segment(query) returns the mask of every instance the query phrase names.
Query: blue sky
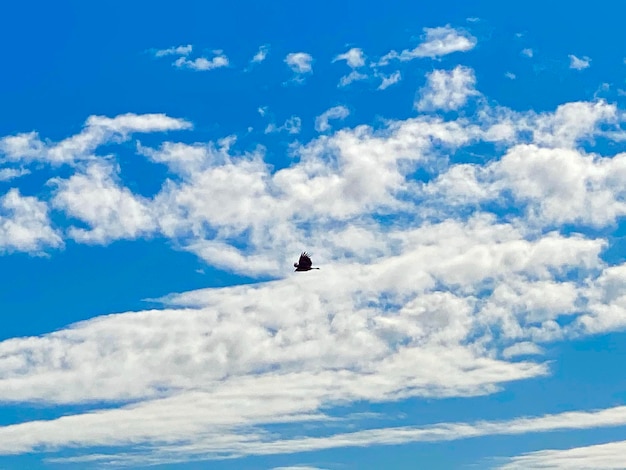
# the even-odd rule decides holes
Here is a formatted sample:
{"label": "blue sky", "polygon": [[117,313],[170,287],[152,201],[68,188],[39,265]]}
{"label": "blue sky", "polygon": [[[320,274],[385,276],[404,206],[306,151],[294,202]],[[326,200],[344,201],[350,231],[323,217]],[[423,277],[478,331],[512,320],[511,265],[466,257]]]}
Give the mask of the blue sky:
{"label": "blue sky", "polygon": [[[626,319],[626,128],[626,35],[621,2],[596,2],[593,10],[533,1],[514,7],[502,2],[393,2],[382,5],[278,2],[212,6],[205,2],[33,2],[6,4],[0,17],[0,36],[5,72],[0,75],[0,385],[0,468],[82,468],[89,467],[342,470],[347,469],[431,469],[622,468],[626,447],[626,385],[622,372]],[[292,265],[304,249],[321,270],[294,274]]]}

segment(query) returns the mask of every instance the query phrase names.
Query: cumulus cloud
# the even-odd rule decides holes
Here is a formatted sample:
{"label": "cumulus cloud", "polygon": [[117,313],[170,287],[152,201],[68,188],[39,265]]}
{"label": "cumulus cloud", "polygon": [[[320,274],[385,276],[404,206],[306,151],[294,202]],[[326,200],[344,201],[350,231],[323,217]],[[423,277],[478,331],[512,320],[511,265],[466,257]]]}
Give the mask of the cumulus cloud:
{"label": "cumulus cloud", "polygon": [[448,203],[454,201],[463,205],[497,199],[506,193],[513,198],[513,204],[526,213],[525,223],[530,226],[553,227],[567,223],[583,224],[587,226],[602,227],[613,223],[624,214],[624,191],[618,182],[624,175],[624,154],[618,154],[613,157],[602,157],[586,153],[575,147],[582,141],[601,131],[601,126],[615,124],[617,108],[602,101],[592,103],[579,102],[560,105],[554,113],[528,115],[518,121],[514,127],[497,130],[502,137],[508,139],[521,132],[531,132],[532,140],[526,144],[519,143],[511,148],[498,160],[486,165],[461,165],[451,169],[426,186],[427,191],[445,192]]}
{"label": "cumulus cloud", "polygon": [[581,58],[579,58],[572,54],[568,56],[570,60],[570,69],[581,70],[588,68],[590,65],[591,60],[590,58],[585,56]]}
{"label": "cumulus cloud", "polygon": [[596,279],[589,284],[586,292],[588,312],[579,317],[574,324],[575,329],[584,333],[590,334],[602,333],[615,330],[622,330],[626,325],[626,290],[623,286],[626,279],[626,263],[609,267]]}
{"label": "cumulus cloud", "polygon": [[521,55],[522,55],[528,58],[532,58],[534,56],[534,52],[533,49],[529,48],[526,48],[521,51]]}
{"label": "cumulus cloud", "polygon": [[406,49],[399,53],[394,50],[385,55],[379,62],[379,65],[386,65],[391,60],[409,61],[418,58],[436,58],[456,52],[466,52],[474,48],[477,42],[476,38],[472,36],[464,31],[452,28],[449,24],[445,26],[433,28],[424,28],[424,34],[423,41],[415,48],[411,50]]}
{"label": "cumulus cloud", "polygon": [[56,179],[51,181],[57,186],[56,193],[52,201],[54,207],[63,211],[69,216],[80,220],[88,225],[89,229],[70,227],[68,234],[75,240],[86,243],[105,243],[112,240],[128,238],[135,238],[140,235],[149,233],[157,227],[154,215],[145,199],[132,193],[129,189],[120,186],[115,169],[110,164],[98,162],[88,165],[68,179]]}
{"label": "cumulus cloud", "polygon": [[319,132],[323,132],[329,130],[331,127],[329,123],[329,119],[334,119],[343,120],[349,115],[349,111],[347,107],[343,106],[336,106],[329,109],[316,118],[315,123],[315,129]]}
{"label": "cumulus cloud", "polygon": [[476,80],[474,72],[470,67],[458,66],[451,71],[437,70],[427,74],[427,83],[420,91],[421,98],[416,104],[416,108],[420,111],[430,111],[440,109],[447,111],[457,109],[463,106],[469,97],[479,94],[475,89]]}

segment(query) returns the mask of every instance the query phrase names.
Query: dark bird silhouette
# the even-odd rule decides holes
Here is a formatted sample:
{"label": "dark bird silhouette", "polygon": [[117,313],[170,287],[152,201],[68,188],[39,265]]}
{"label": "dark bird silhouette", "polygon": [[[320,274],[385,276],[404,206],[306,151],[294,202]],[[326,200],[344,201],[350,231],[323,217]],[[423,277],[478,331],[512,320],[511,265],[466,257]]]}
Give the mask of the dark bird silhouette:
{"label": "dark bird silhouette", "polygon": [[319,268],[313,268],[311,259],[307,253],[303,252],[300,256],[299,261],[298,263],[294,263],[295,271],[308,271],[314,269],[321,269]]}

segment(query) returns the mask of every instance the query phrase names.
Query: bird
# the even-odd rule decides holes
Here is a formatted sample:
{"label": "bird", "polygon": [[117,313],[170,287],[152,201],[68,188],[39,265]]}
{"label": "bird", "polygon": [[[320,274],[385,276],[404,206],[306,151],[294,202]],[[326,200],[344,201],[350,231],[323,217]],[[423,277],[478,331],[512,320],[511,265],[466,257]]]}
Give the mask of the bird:
{"label": "bird", "polygon": [[300,262],[294,263],[295,271],[308,271],[313,269],[317,269],[319,270],[321,268],[313,268],[311,259],[307,253],[303,252],[300,256],[299,261]]}

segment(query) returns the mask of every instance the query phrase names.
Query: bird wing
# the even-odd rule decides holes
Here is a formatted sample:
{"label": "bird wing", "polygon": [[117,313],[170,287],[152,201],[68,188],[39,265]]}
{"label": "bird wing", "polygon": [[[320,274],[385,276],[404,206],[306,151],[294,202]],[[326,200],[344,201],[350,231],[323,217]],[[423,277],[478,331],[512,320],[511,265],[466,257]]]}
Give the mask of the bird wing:
{"label": "bird wing", "polygon": [[300,257],[299,262],[299,267],[304,268],[308,268],[312,266],[312,262],[309,256],[306,252],[303,252]]}

